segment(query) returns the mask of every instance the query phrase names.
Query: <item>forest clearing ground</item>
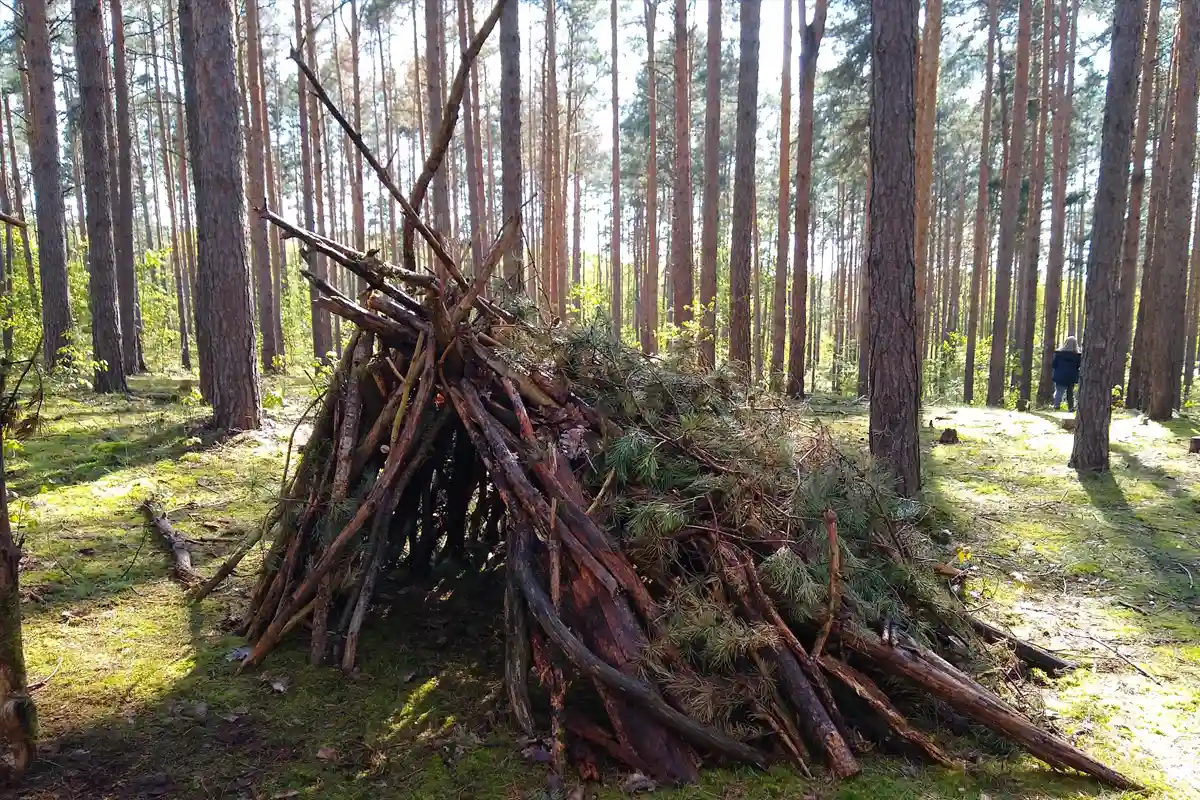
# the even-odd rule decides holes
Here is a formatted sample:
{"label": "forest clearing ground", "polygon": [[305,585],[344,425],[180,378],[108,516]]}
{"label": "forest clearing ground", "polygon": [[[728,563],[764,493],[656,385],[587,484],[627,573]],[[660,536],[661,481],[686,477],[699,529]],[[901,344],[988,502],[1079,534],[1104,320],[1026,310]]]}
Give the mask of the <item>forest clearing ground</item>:
{"label": "forest clearing ground", "polygon": [[[277,492],[291,428],[311,398],[303,381],[271,383],[283,406],[267,410],[267,429],[214,443],[200,429],[203,407],[164,399],[64,396],[47,400],[39,433],[11,448],[9,464],[17,531],[26,538],[22,574],[26,646],[31,681],[55,673],[37,694],[43,751],[21,795],[33,798],[152,797],[476,798],[541,796],[546,767],[527,763],[501,712],[485,701],[496,691],[501,646],[489,614],[464,623],[458,605],[500,609],[487,587],[440,585],[432,608],[417,592],[400,592],[366,630],[360,673],[349,682],[332,668],[310,669],[305,646],[283,646],[259,673],[236,675],[228,654],[242,642],[226,630],[244,602],[258,556],[249,557],[233,580],[198,607],[190,606],[168,574],[168,557],[145,534],[137,506],[150,493],[160,497],[179,531],[193,540],[196,566],[206,574],[262,516]],[[1049,718],[1069,738],[1152,787],[1155,798],[1200,795],[1200,468],[1200,456],[1186,456],[1186,442],[1200,424],[1186,419],[1163,426],[1120,414],[1113,428],[1113,473],[1081,479],[1065,466],[1072,442],[1054,415],[960,408],[928,408],[921,423],[931,527],[946,530],[946,552],[961,551],[977,568],[965,600],[981,614],[1050,649],[1068,651],[1082,668],[1041,688]],[[838,785],[800,780],[791,769],[707,771],[700,785],[659,795],[682,798],[1119,797],[1086,780],[1055,776],[1027,759],[989,760],[967,774],[870,757],[864,776]],[[858,405],[822,404],[813,408],[851,442],[865,437],[865,411]],[[171,383],[135,379],[135,393],[172,392]],[[933,445],[942,427],[956,427],[960,445]],[[621,797],[616,779],[599,796]]]}

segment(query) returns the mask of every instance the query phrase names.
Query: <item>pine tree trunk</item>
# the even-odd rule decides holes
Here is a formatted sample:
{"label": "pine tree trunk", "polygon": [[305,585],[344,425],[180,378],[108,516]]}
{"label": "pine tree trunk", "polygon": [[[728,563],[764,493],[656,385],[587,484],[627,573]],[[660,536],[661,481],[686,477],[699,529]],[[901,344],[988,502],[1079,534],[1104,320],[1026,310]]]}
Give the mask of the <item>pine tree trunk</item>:
{"label": "pine tree trunk", "polygon": [[[706,57],[706,92],[703,146],[703,178],[700,284],[700,300],[701,308],[700,341],[701,360],[708,368],[716,365],[716,324],[717,268],[719,227],[720,101],[721,23],[722,7],[721,0],[708,0],[708,11]],[[615,0],[613,0],[614,54],[616,45]],[[614,139],[618,130],[617,126],[614,89]]]}
{"label": "pine tree trunk", "polygon": [[[646,213],[647,251],[641,296],[642,304],[642,325],[640,335],[640,343],[643,352],[650,355],[657,353],[659,251],[658,242],[657,105],[657,66],[655,62],[655,27],[659,0],[643,0],[647,50],[647,105],[649,120],[649,130],[646,163]],[[746,362],[749,363],[749,334],[747,329],[747,341]],[[749,229],[747,229],[747,253],[749,246]]]}
{"label": "pine tree trunk", "polygon": [[674,324],[681,328],[693,319],[694,290],[693,275],[693,213],[690,108],[690,83],[691,73],[688,54],[687,0],[674,0],[674,123],[675,133],[671,275],[674,306]]}
{"label": "pine tree trunk", "polygon": [[113,32],[113,80],[115,85],[117,161],[117,195],[113,197],[114,244],[124,370],[125,374],[136,374],[139,370],[139,336],[136,307],[137,282],[134,260],[134,215],[132,189],[132,170],[130,122],[132,118],[126,60],[126,49],[122,0],[110,0],[111,20]]}
{"label": "pine tree trunk", "polygon": [[1200,315],[1200,195],[1198,195],[1194,209],[1194,227],[1190,260],[1186,315],[1186,349],[1184,353],[1183,374],[1183,394],[1176,397],[1176,403],[1181,407],[1184,400],[1189,399],[1193,382],[1197,353],[1197,328]]}
{"label": "pine tree trunk", "polygon": [[[500,123],[502,186],[502,218],[508,221],[519,213],[522,203],[520,35],[517,3],[506,3],[500,18],[500,54],[501,64],[500,97],[501,116]],[[520,293],[524,286],[523,254],[519,236],[517,241],[504,257],[504,277],[512,294]]]}
{"label": "pine tree trunk", "polygon": [[610,246],[611,272],[611,309],[614,340],[621,340],[623,321],[623,298],[621,244],[621,220],[622,216],[621,199],[620,131],[618,67],[619,63],[618,17],[617,0],[611,0],[610,9],[611,48],[610,55],[611,79],[612,144],[611,185],[612,198],[611,205],[611,242]]}
{"label": "pine tree trunk", "polygon": [[[358,148],[350,150],[351,182],[351,205],[354,247],[363,253],[367,250],[364,187],[364,171],[362,155]],[[350,29],[351,96],[352,120],[357,130],[362,131],[362,101],[360,67],[361,42],[359,13],[357,0],[351,0],[350,5],[351,24]],[[427,0],[427,5],[435,5],[439,20],[442,12],[441,0]],[[358,293],[366,289],[365,279],[358,277],[352,279],[357,285]],[[439,28],[438,45],[440,49],[444,40]],[[439,102],[438,107],[438,118],[440,126],[441,106]],[[449,229],[443,227],[439,230],[444,232]]]}
{"label": "pine tree trunk", "polygon": [[753,220],[753,197],[756,190],[755,168],[757,125],[759,41],[761,0],[746,0],[741,7],[740,55],[738,78],[735,144],[735,170],[733,186],[732,221],[730,259],[730,329],[729,360],[748,370],[751,358],[750,323],[751,243]]}
{"label": "pine tree trunk", "polygon": [[100,0],[73,0],[76,57],[80,89],[81,130],[83,134],[85,185],[87,208],[88,257],[93,359],[97,362],[92,386],[96,392],[124,392],[128,390],[125,378],[114,253],[109,144],[106,120],[108,95],[104,67],[106,56],[103,16]]}
{"label": "pine tree trunk", "polygon": [[990,180],[991,143],[990,139],[991,127],[993,88],[993,69],[998,23],[998,0],[988,0],[989,29],[983,105],[978,184],[973,237],[973,255],[967,329],[964,381],[964,403],[970,405],[974,400],[975,365],[978,333],[980,329],[981,296],[985,282],[986,264],[990,243],[990,230],[988,224],[988,188]]}
{"label": "pine tree trunk", "polygon": [[900,494],[913,498],[920,489],[918,422],[919,397],[916,302],[915,225],[916,68],[918,0],[872,0],[872,99],[870,119],[871,196],[869,204],[870,226],[869,280],[870,448],[873,456],[893,471]]}
{"label": "pine tree trunk", "polygon": [[1021,286],[1021,315],[1018,326],[1018,344],[1020,355],[1019,399],[1027,402],[1031,401],[1035,325],[1036,321],[1037,289],[1041,236],[1041,221],[1045,180],[1046,144],[1049,121],[1052,22],[1055,0],[1045,0],[1044,5],[1038,110],[1031,156],[1030,186],[1027,212]]}
{"label": "pine tree trunk", "polygon": [[1018,218],[1024,161],[1024,146],[1026,135],[1026,109],[1028,92],[1031,30],[1031,0],[1019,0],[1018,33],[1013,95],[1013,109],[1020,109],[1021,113],[1011,113],[1011,129],[1008,140],[1001,205],[992,326],[992,336],[987,400],[988,406],[999,407],[1004,405],[1009,320],[1013,263],[1016,251]]}
{"label": "pine tree trunk", "polygon": [[172,166],[172,154],[168,142],[164,95],[158,65],[158,51],[156,29],[152,6],[148,4],[148,25],[154,81],[154,105],[156,109],[159,140],[169,219],[171,248],[171,264],[175,285],[181,364],[184,369],[190,371],[192,367],[189,337],[189,318],[185,294],[184,259],[177,220],[174,172]]}
{"label": "pine tree trunk", "polygon": [[791,319],[786,392],[793,397],[802,397],[804,393],[804,362],[807,301],[810,219],[814,219],[811,198],[815,80],[818,54],[824,31],[828,4],[827,0],[816,0],[812,24],[805,24],[806,12],[804,0],[798,0],[802,38],[799,71],[799,116],[796,142],[795,197],[794,244],[791,297]]}
{"label": "pine tree trunk", "polygon": [[[872,354],[869,343],[870,332],[871,286],[874,280],[866,259],[862,259],[861,265],[862,278],[859,282],[858,293],[858,307],[855,317],[857,333],[857,338],[861,345],[858,349],[858,362],[856,396],[860,398],[869,396],[871,383],[870,375]],[[873,222],[870,212],[873,189],[873,162],[868,162],[864,206],[868,210],[864,215],[863,240],[869,250]]]}
{"label": "pine tree trunk", "polygon": [[[782,378],[787,325],[788,252],[790,228],[790,199],[791,98],[792,24],[792,0],[784,0],[783,63],[781,85],[780,129],[776,248],[772,312],[770,370],[770,382],[776,385]],[[804,2],[800,0],[800,11],[804,10]],[[802,16],[800,23],[803,29],[805,20]]]}
{"label": "pine tree trunk", "polygon": [[1161,261],[1156,255],[1163,242],[1163,230],[1166,218],[1162,211],[1167,200],[1174,135],[1174,117],[1178,78],[1179,27],[1176,26],[1171,62],[1166,71],[1165,91],[1160,99],[1159,108],[1160,130],[1156,140],[1153,163],[1141,287],[1128,381],[1126,403],[1128,408],[1143,408],[1147,392],[1146,379],[1148,359],[1148,336],[1150,327],[1146,318],[1156,310],[1148,307],[1155,299],[1155,288],[1161,278]]}
{"label": "pine tree trunk", "polygon": [[57,114],[46,0],[26,0],[22,4],[26,54],[30,85],[30,104],[26,109],[29,122],[31,160],[36,201],[38,257],[42,294],[43,359],[47,369],[53,369],[61,349],[70,342],[72,324],[67,277],[65,242],[65,217],[58,149]]}
{"label": "pine tree trunk", "polygon": [[1053,162],[1051,192],[1051,223],[1044,304],[1043,348],[1036,400],[1039,405],[1049,405],[1053,396],[1051,362],[1059,341],[1058,330],[1059,326],[1067,219],[1066,190],[1069,168],[1070,122],[1073,100],[1074,62],[1078,0],[1074,0],[1071,15],[1068,20],[1067,1],[1063,0],[1059,14],[1056,92],[1052,130]]}
{"label": "pine tree trunk", "polygon": [[[16,137],[8,95],[3,98],[4,121],[7,128],[7,144],[12,170],[16,216],[23,221],[26,219],[24,195],[16,146]],[[30,243],[29,230],[27,226],[21,228],[19,232],[22,242],[27,286],[30,304],[35,313],[40,313],[40,297]],[[28,116],[26,125],[30,125]]]}
{"label": "pine tree trunk", "polygon": [[[1116,350],[1118,305],[1117,296],[1131,144],[1137,100],[1138,62],[1145,12],[1142,0],[1117,0],[1115,4],[1109,73],[1102,133],[1101,160],[1087,270],[1086,304],[1088,309],[1074,444],[1070,465],[1079,470],[1108,470],[1109,426],[1111,415],[1111,360]],[[1192,0],[1193,11],[1200,10],[1200,0]],[[1200,38],[1194,45],[1200,49]]]}
{"label": "pine tree trunk", "polygon": [[197,306],[197,325],[207,331],[198,344],[211,352],[201,361],[211,368],[210,388],[215,428],[241,430],[259,428],[261,413],[249,271],[245,250],[245,200],[241,170],[243,143],[238,124],[235,45],[233,39],[233,8],[230,0],[181,0],[179,8],[180,39],[187,92],[188,128],[195,182],[198,244],[196,298],[203,301]]}
{"label": "pine tree trunk", "polygon": [[[309,106],[309,89],[303,71],[298,68],[298,100],[300,148],[302,175],[302,204],[304,224],[307,230],[317,230],[314,203],[314,194],[317,190],[314,178],[313,135],[315,126],[311,125]],[[327,323],[323,326],[319,316],[322,312],[316,301],[319,295],[314,285],[310,283],[309,297],[312,318],[313,352],[316,359],[324,359],[330,350],[329,333]],[[308,30],[301,0],[293,0],[294,26],[296,42],[305,41]],[[311,252],[303,256],[308,270],[318,275],[317,255]],[[310,62],[314,70],[318,65]]]}
{"label": "pine tree trunk", "polygon": [[[275,332],[276,354],[282,371],[286,354],[286,345],[283,334],[282,319],[286,264],[286,250],[279,230],[273,226],[268,226],[268,236],[269,268],[272,279],[272,322]],[[280,206],[271,132],[279,127],[278,122],[271,121],[270,108],[267,98],[267,84],[260,40],[257,47],[259,76],[262,98],[260,127],[263,133],[265,190],[266,207],[274,209]]]}
{"label": "pine tree trunk", "polygon": [[916,98],[917,127],[916,134],[916,228],[915,236],[916,276],[916,316],[918,323],[918,358],[922,354],[929,337],[926,320],[928,301],[927,295],[931,282],[931,269],[929,253],[929,230],[934,210],[932,203],[932,190],[935,147],[935,127],[937,104],[937,90],[942,21],[942,0],[925,0],[924,26],[919,52]]}
{"label": "pine tree trunk", "polygon": [[[195,86],[189,85],[181,90],[182,57],[176,46],[175,26],[167,24],[169,50],[175,96],[175,151],[178,155],[177,160],[178,184],[180,192],[180,208],[182,212],[182,227],[180,235],[183,264],[184,299],[190,310],[190,319],[195,335],[201,394],[205,400],[211,402],[212,364],[208,361],[212,351],[207,343],[208,329],[202,330],[199,322],[206,298],[196,298],[197,274],[195,230],[192,225],[191,184],[188,178],[188,160],[191,154],[191,142],[195,137],[193,129],[194,120],[185,120],[184,107],[187,102],[195,103],[194,94]],[[181,28],[185,21],[180,13],[177,20]],[[167,20],[172,17],[169,2]]]}
{"label": "pine tree trunk", "polygon": [[[432,137],[441,127],[443,108],[443,41],[441,26],[443,10],[441,0],[425,0],[425,17],[427,89],[427,129]],[[447,177],[445,168],[435,171],[430,189],[433,228],[444,234],[449,232],[451,223]]]}
{"label": "pine tree trunk", "polygon": [[[245,13],[246,55],[244,70],[248,86],[249,108],[246,166],[248,195],[246,199],[250,206],[250,246],[257,293],[257,306],[259,329],[261,340],[261,365],[264,372],[275,372],[280,353],[276,337],[274,284],[270,259],[267,223],[257,215],[256,210],[266,207],[263,96],[259,65],[261,57],[260,46],[258,0],[248,0]],[[200,171],[200,164],[195,164],[195,170]],[[197,206],[201,202],[197,195]]]}
{"label": "pine tree trunk", "polygon": [[[0,428],[0,702],[6,710],[5,719],[0,734],[6,749],[7,778],[19,782],[36,755],[37,714],[27,688],[27,676],[23,648],[20,589],[19,582],[21,547],[13,538],[9,513],[3,451],[5,447],[3,428]],[[0,393],[4,393],[6,381],[0,378]]]}
{"label": "pine tree trunk", "polygon": [[1178,57],[1178,83],[1174,103],[1174,130],[1183,134],[1174,137],[1166,205],[1171,213],[1164,214],[1163,239],[1154,257],[1162,264],[1156,271],[1159,277],[1152,290],[1155,314],[1147,314],[1147,332],[1146,411],[1151,420],[1169,420],[1180,391],[1180,377],[1184,352],[1185,302],[1188,262],[1188,239],[1191,226],[1192,202],[1191,188],[1195,172],[1195,161],[1198,79],[1200,71],[1200,0],[1181,0]]}
{"label": "pine tree trunk", "polygon": [[1126,363],[1131,349],[1135,292],[1139,247],[1142,230],[1142,209],[1146,180],[1145,162],[1159,58],[1158,41],[1160,22],[1160,0],[1147,0],[1148,6],[1145,34],[1143,38],[1140,91],[1133,145],[1129,196],[1122,245],[1116,343],[1116,349],[1113,355],[1112,385],[1125,386]]}
{"label": "pine tree trunk", "polygon": [[[478,142],[475,121],[478,113],[476,88],[472,86],[471,92],[464,96],[463,108],[465,117],[464,124],[464,145],[466,152],[466,174],[468,185],[468,205],[471,223],[470,249],[473,269],[479,269],[483,259],[485,230],[481,178],[478,172]],[[460,49],[465,52],[468,46],[467,18],[464,0],[457,0],[458,33]]]}

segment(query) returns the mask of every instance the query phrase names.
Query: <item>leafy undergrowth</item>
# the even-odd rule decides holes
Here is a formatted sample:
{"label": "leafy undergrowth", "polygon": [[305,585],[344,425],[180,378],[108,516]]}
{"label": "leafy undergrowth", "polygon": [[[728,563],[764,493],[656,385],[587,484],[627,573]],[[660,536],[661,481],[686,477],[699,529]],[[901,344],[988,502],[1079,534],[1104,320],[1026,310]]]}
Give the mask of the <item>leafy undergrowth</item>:
{"label": "leafy undergrowth", "polygon": [[[231,582],[196,608],[168,576],[166,555],[146,536],[136,507],[148,494],[160,497],[177,529],[192,539],[197,567],[209,572],[266,510],[277,489],[293,425],[310,398],[304,385],[276,385],[284,407],[269,411],[265,431],[219,440],[202,430],[203,408],[182,402],[132,398],[60,397],[47,402],[39,434],[10,448],[10,486],[19,496],[12,506],[27,552],[21,570],[30,679],[54,675],[37,694],[43,755],[21,793],[30,798],[120,797],[515,798],[546,796],[546,767],[526,760],[524,743],[508,728],[499,696],[501,645],[493,626],[502,603],[491,585],[439,583],[421,591],[384,588],[388,600],[364,632],[360,670],[349,679],[333,668],[310,669],[302,638],[271,656],[262,672],[238,675],[229,656],[242,642],[227,631],[244,604],[256,561],[249,557]],[[1064,734],[1152,787],[1152,797],[1184,797],[1200,791],[1200,595],[1193,579],[1200,579],[1200,458],[1185,455],[1195,424],[1145,425],[1124,417],[1115,424],[1113,474],[1081,479],[1064,466],[1071,442],[1052,416],[969,409],[927,410],[926,419],[959,429],[961,445],[932,445],[937,429],[924,428],[930,525],[975,569],[964,602],[1048,648],[1069,651],[1082,668],[1042,688],[1049,717]],[[791,770],[709,770],[699,785],[657,795],[675,798],[1017,798],[1118,797],[1085,780],[1051,774],[1027,759],[987,760],[961,773],[868,756],[864,776],[841,784],[802,780]],[[826,405],[830,422],[851,440],[865,435],[861,408]],[[621,776],[610,772],[592,796],[621,797]],[[160,382],[138,382],[134,392],[171,394]]]}

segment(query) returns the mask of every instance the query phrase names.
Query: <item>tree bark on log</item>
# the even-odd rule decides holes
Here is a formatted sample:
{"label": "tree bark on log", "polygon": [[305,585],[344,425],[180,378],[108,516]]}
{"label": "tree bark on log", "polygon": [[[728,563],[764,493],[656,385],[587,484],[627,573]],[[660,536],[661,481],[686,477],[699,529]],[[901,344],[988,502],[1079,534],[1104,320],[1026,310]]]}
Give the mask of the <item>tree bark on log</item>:
{"label": "tree bark on log", "polygon": [[148,525],[159,538],[172,557],[174,577],[183,584],[190,585],[200,580],[200,576],[194,569],[191,562],[191,555],[184,537],[175,531],[162,509],[153,500],[147,499],[140,507]]}

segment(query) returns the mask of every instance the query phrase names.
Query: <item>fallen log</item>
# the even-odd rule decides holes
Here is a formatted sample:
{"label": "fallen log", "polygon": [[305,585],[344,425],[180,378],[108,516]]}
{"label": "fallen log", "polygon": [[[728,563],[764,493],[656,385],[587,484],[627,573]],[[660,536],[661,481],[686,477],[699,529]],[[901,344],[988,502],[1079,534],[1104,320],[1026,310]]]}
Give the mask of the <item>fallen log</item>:
{"label": "fallen log", "polygon": [[1021,639],[987,622],[974,617],[968,617],[972,627],[987,642],[1003,642],[1011,646],[1017,658],[1029,665],[1044,670],[1047,674],[1055,675],[1074,669],[1077,665],[1027,641]]}
{"label": "fallen log", "polygon": [[158,537],[161,543],[172,556],[172,575],[181,583],[189,587],[201,580],[201,576],[194,569],[191,560],[191,556],[186,539],[174,529],[161,507],[152,499],[147,499],[141,504],[140,509],[146,519],[146,523]]}
{"label": "fallen log", "polygon": [[1134,781],[1090,757],[1056,735],[1044,730],[1014,711],[992,694],[968,684],[929,661],[918,656],[913,649],[903,646],[894,647],[884,643],[872,634],[843,627],[839,637],[843,644],[880,667],[906,678],[977,722],[998,732],[1052,766],[1061,769],[1074,769],[1094,777],[1107,785],[1124,790],[1135,790],[1140,788]]}

